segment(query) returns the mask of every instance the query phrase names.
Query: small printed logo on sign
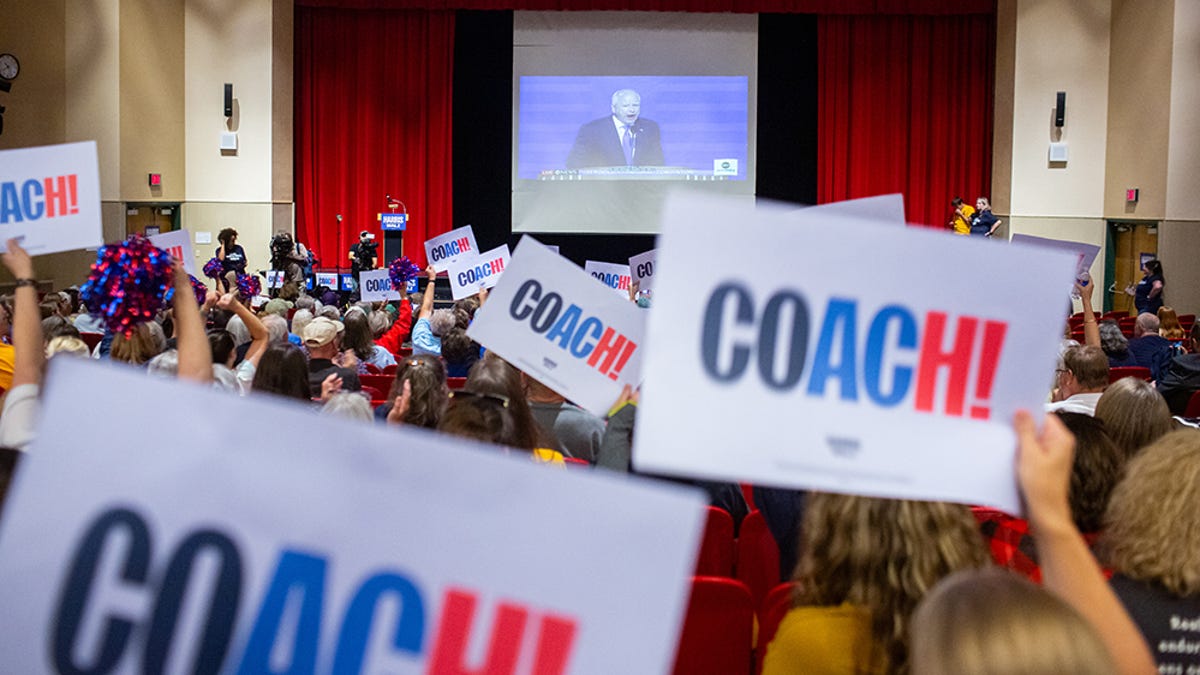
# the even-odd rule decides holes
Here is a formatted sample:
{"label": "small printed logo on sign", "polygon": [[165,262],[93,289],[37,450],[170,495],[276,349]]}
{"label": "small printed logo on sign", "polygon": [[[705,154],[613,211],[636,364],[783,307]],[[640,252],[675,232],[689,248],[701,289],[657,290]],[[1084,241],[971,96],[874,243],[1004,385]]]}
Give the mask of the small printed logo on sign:
{"label": "small printed logo on sign", "polygon": [[738,175],[738,159],[714,159],[713,174],[716,176],[734,176]]}
{"label": "small printed logo on sign", "polygon": [[549,358],[543,356],[543,365],[548,369],[553,369],[557,367],[557,363]]}
{"label": "small printed logo on sign", "polygon": [[852,438],[838,437],[831,436],[826,438],[827,444],[834,455],[841,457],[854,457],[860,451],[860,440]]}

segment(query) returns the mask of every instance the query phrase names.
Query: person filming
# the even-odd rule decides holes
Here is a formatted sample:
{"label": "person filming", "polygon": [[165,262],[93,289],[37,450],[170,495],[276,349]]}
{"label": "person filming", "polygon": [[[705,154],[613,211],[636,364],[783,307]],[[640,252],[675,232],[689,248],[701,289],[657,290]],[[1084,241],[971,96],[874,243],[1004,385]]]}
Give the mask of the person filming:
{"label": "person filming", "polygon": [[378,245],[374,240],[375,236],[367,230],[360,231],[358,242],[350,247],[349,256],[352,262],[352,273],[356,276],[361,272],[375,269]]}

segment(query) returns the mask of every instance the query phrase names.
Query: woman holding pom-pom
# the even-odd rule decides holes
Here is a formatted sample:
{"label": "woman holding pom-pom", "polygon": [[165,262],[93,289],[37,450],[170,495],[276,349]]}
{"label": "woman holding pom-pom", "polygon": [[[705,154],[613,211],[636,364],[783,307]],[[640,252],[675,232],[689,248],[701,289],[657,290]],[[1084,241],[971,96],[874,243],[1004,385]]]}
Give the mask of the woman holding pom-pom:
{"label": "woman holding pom-pom", "polygon": [[232,228],[223,228],[217,236],[221,244],[216,251],[216,258],[220,261],[222,266],[221,275],[218,280],[224,292],[228,292],[235,286],[237,277],[245,274],[247,262],[244,250],[237,242],[238,232]]}

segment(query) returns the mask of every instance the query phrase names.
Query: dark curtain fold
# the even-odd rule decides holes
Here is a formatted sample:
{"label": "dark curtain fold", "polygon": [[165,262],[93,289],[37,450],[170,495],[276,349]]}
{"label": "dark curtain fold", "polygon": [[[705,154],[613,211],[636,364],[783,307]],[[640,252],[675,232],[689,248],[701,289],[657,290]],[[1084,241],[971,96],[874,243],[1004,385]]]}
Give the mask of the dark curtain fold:
{"label": "dark curtain fold", "polygon": [[941,16],[822,16],[818,17],[818,201],[822,203],[893,192],[904,194],[908,222],[944,228],[950,218],[950,198],[960,196],[971,204],[977,196],[987,195],[991,180],[995,15]]}
{"label": "dark curtain fold", "polygon": [[[295,17],[295,135],[296,225],[299,238],[315,252],[324,267],[349,267],[348,250],[362,229],[380,232],[376,214],[386,210],[385,194],[404,200],[410,219],[404,238],[404,253],[424,267],[423,241],[451,228],[452,84],[454,21],[453,12],[407,11],[347,11],[298,5]],[[344,217],[340,227],[335,219],[338,213]]]}

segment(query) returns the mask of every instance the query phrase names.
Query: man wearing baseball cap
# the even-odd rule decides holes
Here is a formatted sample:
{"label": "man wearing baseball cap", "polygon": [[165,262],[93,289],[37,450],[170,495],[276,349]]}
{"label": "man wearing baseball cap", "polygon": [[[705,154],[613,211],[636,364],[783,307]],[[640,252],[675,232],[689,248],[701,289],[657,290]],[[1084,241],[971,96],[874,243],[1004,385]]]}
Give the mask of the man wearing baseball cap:
{"label": "man wearing baseball cap", "polygon": [[353,369],[341,367],[332,360],[340,354],[340,334],[344,328],[342,323],[325,317],[316,317],[303,330],[303,341],[310,354],[309,367],[309,379],[310,389],[314,398],[320,397],[322,384],[329,375],[335,374],[341,378],[343,391],[361,391],[361,385],[357,372]]}

